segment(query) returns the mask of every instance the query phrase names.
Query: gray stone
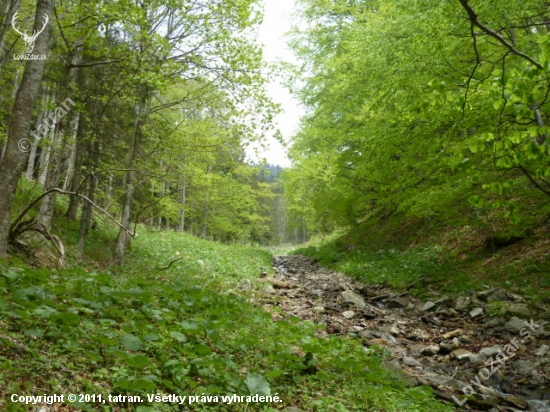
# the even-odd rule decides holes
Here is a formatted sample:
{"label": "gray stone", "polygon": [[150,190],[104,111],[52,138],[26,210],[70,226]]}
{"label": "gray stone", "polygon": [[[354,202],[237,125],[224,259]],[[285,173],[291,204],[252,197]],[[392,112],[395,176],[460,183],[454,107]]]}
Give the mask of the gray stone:
{"label": "gray stone", "polygon": [[368,339],[380,338],[384,335],[380,332],[375,330],[370,330],[366,329],[360,332],[359,331],[359,336],[363,338]]}
{"label": "gray stone", "polygon": [[478,354],[471,354],[468,358],[471,363],[474,364],[481,364],[485,362],[486,358],[484,355]]}
{"label": "gray stone", "polygon": [[264,290],[265,293],[270,294],[275,294],[277,293],[273,286],[269,285],[267,285]]}
{"label": "gray stone", "polygon": [[429,372],[424,375],[424,378],[430,382],[438,386],[449,387],[455,389],[462,389],[463,385],[462,383],[448,376],[438,374],[433,372]]}
{"label": "gray stone", "polygon": [[342,313],[342,316],[347,319],[351,319],[355,316],[355,312],[353,311],[346,311]]}
{"label": "gray stone", "polygon": [[359,326],[352,326],[349,330],[349,332],[354,333],[359,333],[363,331],[364,329],[363,327]]}
{"label": "gray stone", "polygon": [[483,314],[483,309],[478,307],[470,311],[469,313],[472,318],[474,318]]}
{"label": "gray stone", "polygon": [[420,309],[420,311],[428,311],[434,308],[437,305],[434,302],[428,301],[424,303]]}
{"label": "gray stone", "polygon": [[389,332],[393,335],[399,335],[401,332],[397,326],[398,325],[394,324],[390,327]]}
{"label": "gray stone", "polygon": [[527,304],[521,303],[506,303],[503,307],[503,313],[505,314],[514,315],[518,315],[528,317],[531,315],[531,311],[529,309]]}
{"label": "gray stone", "polygon": [[403,363],[409,366],[422,366],[422,364],[417,360],[411,357],[409,357],[405,356],[403,359]]}
{"label": "gray stone", "polygon": [[319,313],[323,313],[325,312],[325,308],[322,306],[317,306],[312,309],[312,311]]}
{"label": "gray stone", "polygon": [[494,346],[484,348],[480,350],[479,354],[489,357],[496,356],[502,349],[502,347],[498,345],[494,345]]}
{"label": "gray stone", "polygon": [[485,300],[489,302],[496,301],[505,301],[509,300],[508,294],[507,293],[504,289],[500,288],[492,288],[494,289],[490,289],[480,292],[477,293],[477,296],[481,299]]}
{"label": "gray stone", "polygon": [[366,305],[361,295],[351,290],[347,290],[342,292],[341,291],[342,300],[346,303],[350,303],[360,308],[364,308],[367,306]]}
{"label": "gray stone", "polygon": [[530,361],[522,360],[517,360],[512,363],[512,365],[514,372],[525,374],[529,374],[534,370],[535,370],[537,366],[538,365]]}
{"label": "gray stone", "polygon": [[465,349],[461,348],[455,350],[451,353],[451,357],[452,357],[458,360],[469,359],[469,358],[472,354],[471,352]]}
{"label": "gray stone", "polygon": [[435,355],[440,352],[440,347],[436,345],[430,345],[421,350],[421,354],[424,355],[431,356]]}
{"label": "gray stone", "polygon": [[459,347],[458,345],[446,343],[441,343],[439,346],[441,355],[442,354],[446,354],[450,353],[454,350],[458,349]]}
{"label": "gray stone", "polygon": [[513,317],[504,325],[504,329],[510,332],[515,333],[519,333],[519,331],[525,327],[526,327],[525,321],[524,320],[517,317]]}
{"label": "gray stone", "polygon": [[409,301],[407,299],[398,297],[397,298],[393,298],[388,301],[387,306],[389,308],[404,308],[408,306],[409,305]]}
{"label": "gray stone", "polygon": [[462,311],[467,309],[471,302],[471,299],[468,297],[459,297],[456,302],[455,309],[459,311]]}
{"label": "gray stone", "polygon": [[415,344],[410,346],[410,351],[415,354],[421,354],[423,350],[424,350],[428,347],[426,345],[420,344]]}
{"label": "gray stone", "polygon": [[548,353],[550,349],[550,346],[545,344],[546,345],[543,345],[538,349],[535,351],[535,355],[539,357],[542,357]]}

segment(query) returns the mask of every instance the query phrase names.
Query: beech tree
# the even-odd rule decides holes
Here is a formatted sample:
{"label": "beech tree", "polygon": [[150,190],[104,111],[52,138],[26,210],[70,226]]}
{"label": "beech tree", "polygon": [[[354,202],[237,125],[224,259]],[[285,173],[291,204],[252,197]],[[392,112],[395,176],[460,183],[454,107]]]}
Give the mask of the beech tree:
{"label": "beech tree", "polygon": [[[20,178],[26,166],[27,153],[24,149],[28,142],[33,113],[44,71],[46,61],[41,59],[27,60],[21,83],[17,90],[7,137],[7,141],[3,156],[0,161],[0,258],[6,255],[11,222],[11,216],[16,188]],[[39,0],[36,7],[36,13],[34,29],[37,34],[43,28],[45,16],[53,16],[53,0]],[[52,35],[52,27],[49,23],[35,41],[33,54],[42,55],[47,55]]]}

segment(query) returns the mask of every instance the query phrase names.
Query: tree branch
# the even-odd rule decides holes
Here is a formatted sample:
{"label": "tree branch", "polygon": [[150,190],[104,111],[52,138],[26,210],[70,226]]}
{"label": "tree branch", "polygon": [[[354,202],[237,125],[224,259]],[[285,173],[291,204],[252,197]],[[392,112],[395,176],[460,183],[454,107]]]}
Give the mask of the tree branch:
{"label": "tree branch", "polygon": [[479,21],[478,16],[471,6],[468,4],[468,0],[458,0],[463,7],[467,13],[470,20],[473,24],[479,28],[484,32],[497,40],[514,54],[521,57],[525,59],[538,68],[543,69],[542,65],[528,55],[518,50],[501,35],[486,26]]}

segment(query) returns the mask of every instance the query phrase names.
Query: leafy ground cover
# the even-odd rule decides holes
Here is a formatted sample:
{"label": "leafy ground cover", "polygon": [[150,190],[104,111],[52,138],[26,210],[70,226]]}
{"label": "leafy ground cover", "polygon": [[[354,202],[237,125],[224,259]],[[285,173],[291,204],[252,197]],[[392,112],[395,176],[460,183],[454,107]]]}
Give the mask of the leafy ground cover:
{"label": "leafy ground cover", "polygon": [[536,301],[544,301],[550,295],[550,266],[548,226],[541,226],[528,231],[516,228],[472,224],[471,213],[465,219],[458,213],[444,219],[426,220],[412,218],[397,214],[387,217],[372,217],[351,230],[341,230],[323,238],[314,238],[306,245],[291,252],[315,257],[323,266],[348,274],[366,283],[382,283],[401,290],[416,282],[410,291],[420,296],[438,293],[470,292],[474,290],[482,290],[486,285],[499,286],[531,298]]}
{"label": "leafy ground cover", "polygon": [[[30,410],[28,406],[9,402],[11,394],[29,395],[83,393],[109,395],[141,395],[145,403],[113,402],[77,402],[58,410],[113,411],[160,411],[183,410],[174,403],[147,403],[146,394],[207,395],[278,395],[282,401],[277,403],[223,404],[219,402],[199,402],[185,406],[184,410],[201,411],[273,411],[295,406],[305,411],[441,411],[453,409],[433,400],[430,388],[407,388],[399,377],[382,367],[387,354],[376,350],[367,351],[353,338],[322,338],[316,334],[320,326],[293,317],[276,321],[259,306],[260,299],[253,278],[271,270],[271,254],[263,249],[218,244],[175,233],[142,231],[134,244],[125,267],[104,267],[96,261],[108,254],[109,245],[100,232],[95,234],[90,246],[94,253],[93,259],[86,261],[72,257],[64,270],[25,265],[16,258],[0,262],[0,409],[10,411]],[[63,233],[67,245],[75,235],[68,225]]]}

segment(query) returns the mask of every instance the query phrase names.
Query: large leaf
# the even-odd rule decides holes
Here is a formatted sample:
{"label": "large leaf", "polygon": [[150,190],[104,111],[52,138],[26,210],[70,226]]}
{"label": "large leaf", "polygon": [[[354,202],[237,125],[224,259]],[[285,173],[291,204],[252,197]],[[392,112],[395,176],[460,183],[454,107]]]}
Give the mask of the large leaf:
{"label": "large leaf", "polygon": [[140,350],[143,348],[143,344],[141,340],[136,336],[132,334],[126,334],[122,337],[121,341],[123,345],[127,350],[136,351]]}
{"label": "large leaf", "polygon": [[271,396],[270,386],[268,382],[262,375],[253,373],[249,373],[245,379],[243,383],[244,383],[244,392],[248,395],[256,395],[256,394],[264,396]]}

